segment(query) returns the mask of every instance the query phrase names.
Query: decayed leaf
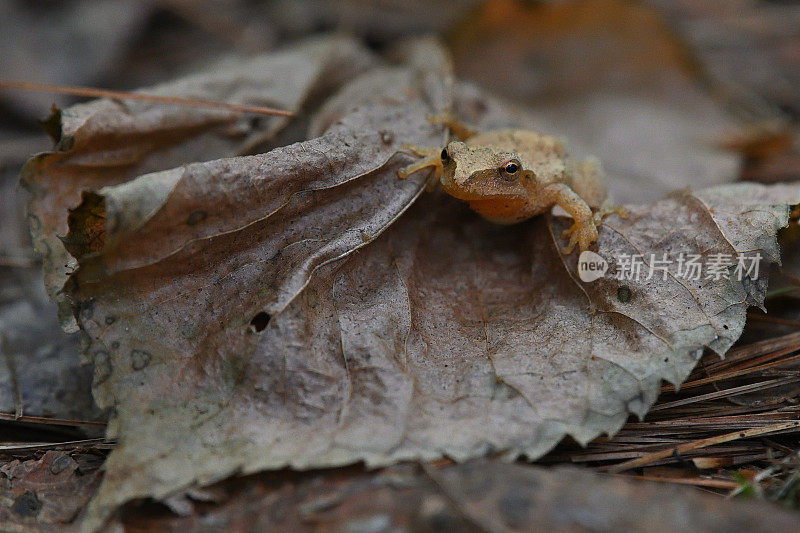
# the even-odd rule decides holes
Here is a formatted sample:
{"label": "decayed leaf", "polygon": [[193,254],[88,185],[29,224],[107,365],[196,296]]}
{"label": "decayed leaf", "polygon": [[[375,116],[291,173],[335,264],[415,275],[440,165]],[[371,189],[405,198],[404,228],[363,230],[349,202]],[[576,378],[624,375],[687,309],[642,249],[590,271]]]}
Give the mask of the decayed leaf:
{"label": "decayed leaf", "polygon": [[[60,304],[62,324],[70,331],[78,330],[61,292],[68,272],[78,266],[61,244],[59,237],[67,233],[67,210],[78,205],[82,191],[127,181],[144,173],[171,168],[184,163],[231,156],[270,140],[288,124],[288,119],[281,117],[243,117],[240,113],[202,108],[129,101],[99,100],[57,112],[51,121],[57,134],[55,151],[40,154],[30,160],[23,170],[22,181],[31,193],[29,212],[35,247],[44,258],[45,285],[50,296]],[[374,62],[369,53],[352,40],[340,38],[320,38],[274,53],[244,61],[231,59],[213,66],[207,74],[200,74],[150,88],[147,93],[254,105],[271,106],[297,112]]]}
{"label": "decayed leaf", "polygon": [[74,458],[65,452],[57,451],[47,451],[40,459],[21,460],[15,459],[0,465],[0,522],[5,530],[29,531],[47,527],[65,527],[75,519],[97,489],[101,476],[99,458],[88,453],[76,453]]}
{"label": "decayed leaf", "polygon": [[[65,243],[80,265],[64,287],[89,342],[88,352],[96,367],[95,392],[100,404],[116,410],[110,433],[121,441],[107,462],[103,486],[88,515],[87,527],[98,526],[120,503],[141,496],[165,497],[196,482],[209,483],[232,474],[280,467],[311,468],[357,462],[380,465],[403,459],[449,456],[461,460],[494,451],[537,458],[567,434],[584,443],[601,434],[617,432],[631,412],[643,416],[656,397],[662,378],[680,384],[707,346],[723,354],[741,333],[746,307],[763,302],[765,279],[708,279],[686,284],[676,273],[639,280],[579,282],[575,258],[558,251],[567,218],[542,218],[511,227],[492,226],[443,193],[420,196],[425,175],[399,181],[395,171],[410,158],[397,153],[403,143],[441,146],[443,133],[425,117],[445,107],[446,70],[415,68],[372,71],[342,93],[364,97],[362,104],[330,104],[313,128],[328,129],[322,136],[256,156],[217,160],[159,172],[83,194],[83,203],[71,212]],[[788,222],[788,204],[800,203],[800,188],[745,185],[682,193],[648,206],[629,206],[630,219],[609,218],[601,230],[597,251],[614,266],[620,254],[698,254],[706,261],[714,254],[761,254],[767,262],[778,258],[776,231]],[[483,127],[498,120],[498,109],[472,92],[456,86],[454,107],[469,121]],[[42,168],[28,178],[34,186],[51,179]]]}

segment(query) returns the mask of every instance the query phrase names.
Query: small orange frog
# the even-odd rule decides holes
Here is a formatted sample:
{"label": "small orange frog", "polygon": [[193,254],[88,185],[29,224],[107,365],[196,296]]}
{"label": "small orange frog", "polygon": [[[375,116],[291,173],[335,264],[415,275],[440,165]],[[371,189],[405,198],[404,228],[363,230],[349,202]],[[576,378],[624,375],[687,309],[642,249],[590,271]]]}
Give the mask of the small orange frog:
{"label": "small orange frog", "polygon": [[[470,207],[489,221],[501,224],[514,224],[547,211],[557,204],[573,218],[574,224],[562,235],[570,241],[564,252],[569,254],[577,243],[582,251],[598,238],[597,227],[604,216],[613,211],[626,216],[619,208],[609,208],[605,203],[607,195],[598,161],[591,159],[577,162],[567,156],[563,143],[556,138],[531,131],[515,129],[496,130],[480,133],[470,130],[445,114],[430,120],[445,123],[462,140],[452,141],[442,150],[409,146],[405,147],[424,159],[402,169],[398,174],[402,178],[427,167],[433,167],[432,180],[438,179],[444,191],[454,197],[468,202]],[[600,209],[597,214],[593,214],[592,208]]]}

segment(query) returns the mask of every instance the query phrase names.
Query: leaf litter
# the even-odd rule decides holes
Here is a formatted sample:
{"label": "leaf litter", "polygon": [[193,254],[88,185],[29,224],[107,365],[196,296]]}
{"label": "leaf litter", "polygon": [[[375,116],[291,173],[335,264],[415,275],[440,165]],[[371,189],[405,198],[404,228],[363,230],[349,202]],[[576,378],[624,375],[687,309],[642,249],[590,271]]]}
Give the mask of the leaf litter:
{"label": "leaf litter", "polygon": [[[665,279],[625,282],[629,297],[619,298],[622,282],[606,278],[590,284],[578,282],[575,257],[559,253],[560,235],[568,221],[557,215],[506,228],[487,225],[455,200],[440,194],[422,195],[424,180],[400,181],[395,171],[410,161],[401,144],[441,145],[445,134],[426,117],[451,106],[468,121],[481,127],[514,122],[500,104],[463,85],[448,86],[449,70],[443,63],[420,64],[411,53],[409,65],[376,69],[351,83],[341,93],[361,100],[335,99],[324,110],[331,115],[315,124],[322,135],[258,155],[208,161],[162,171],[179,160],[192,161],[193,150],[119,150],[129,137],[139,138],[141,127],[167,132],[184,118],[143,106],[118,133],[117,145],[87,154],[79,142],[31,160],[23,178],[34,194],[32,211],[41,221],[38,242],[48,255],[50,290],[65,295],[95,367],[95,395],[100,405],[115,410],[108,432],[120,442],[108,460],[102,488],[90,508],[86,527],[98,527],[122,502],[145,496],[164,498],[195,483],[207,484],[235,473],[285,467],[308,468],[363,462],[375,467],[405,459],[470,458],[493,452],[536,459],[568,435],[585,444],[599,435],[616,433],[631,413],[643,416],[654,402],[663,379],[680,385],[707,347],[723,355],[742,332],[747,306],[763,304],[766,281],[705,280],[690,288],[673,272]],[[759,253],[769,261],[778,261],[777,231],[788,222],[789,206],[800,202],[798,187],[745,184],[679,193],[652,205],[629,206],[630,219],[608,218],[598,241],[600,254],[639,253]],[[92,121],[117,132],[116,106],[101,100],[91,112]],[[59,266],[67,255],[56,235],[67,226],[66,208],[71,208],[64,245],[76,259],[67,270]],[[202,137],[219,122],[201,120],[191,131]],[[99,168],[84,181],[87,158]]]}
{"label": "leaf litter", "polygon": [[[393,526],[415,531],[531,531],[636,530],[641,528],[642,515],[666,530],[684,530],[690,523],[693,530],[708,531],[740,528],[788,532],[796,529],[797,518],[789,511],[741,501],[727,501],[713,495],[599,474],[571,466],[561,466],[549,469],[482,460],[462,464],[420,465],[404,464],[370,472],[354,466],[326,472],[303,472],[279,471],[229,479],[195,492],[181,502],[171,501],[172,512],[153,506],[129,507],[116,523],[131,529],[169,531],[201,530],[205,528],[233,528],[241,524],[258,530],[275,529],[287,531],[348,531],[379,530]],[[580,489],[580,497],[575,497],[576,487]]]}

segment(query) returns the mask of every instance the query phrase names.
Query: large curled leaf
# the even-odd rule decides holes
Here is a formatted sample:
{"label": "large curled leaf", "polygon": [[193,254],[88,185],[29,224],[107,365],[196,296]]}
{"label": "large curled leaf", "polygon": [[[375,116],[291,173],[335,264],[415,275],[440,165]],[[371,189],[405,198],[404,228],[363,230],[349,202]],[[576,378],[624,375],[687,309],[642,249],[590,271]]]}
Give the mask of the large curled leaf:
{"label": "large curled leaf", "polygon": [[[461,460],[494,450],[538,458],[568,433],[581,442],[618,430],[630,413],[644,414],[655,398],[662,378],[679,384],[708,345],[723,353],[742,330],[746,306],[763,298],[763,285],[705,281],[695,288],[672,279],[628,284],[633,296],[625,303],[617,298],[619,282],[606,280],[587,285],[576,282],[571,260],[566,265],[553,240],[563,221],[550,228],[543,220],[510,228],[490,226],[445,196],[425,196],[389,232],[342,263],[328,266],[281,312],[281,295],[297,293],[297,280],[283,276],[279,265],[315,260],[306,247],[322,250],[334,232],[319,228],[316,237],[288,233],[291,243],[281,242],[285,263],[276,263],[268,238],[253,251],[245,231],[192,243],[191,254],[179,252],[157,262],[98,277],[104,255],[87,260],[88,269],[77,273],[84,329],[96,339],[91,348],[97,366],[98,398],[116,407],[120,446],[108,460],[106,480],[94,512],[144,494],[163,496],[194,481],[209,482],[234,472],[291,466],[301,468],[337,465],[362,460],[374,466],[402,459],[448,456]],[[776,254],[774,234],[787,218],[786,205],[775,205],[788,191],[746,186],[675,197],[649,207],[634,208],[632,220],[608,224],[601,233],[600,251],[678,249],[692,253],[758,250],[767,258]],[[275,314],[262,332],[248,324],[265,309]],[[713,205],[725,203],[724,217],[714,218]],[[675,227],[675,213],[685,216],[685,227]],[[391,177],[395,165],[381,174]]]}
{"label": "large curled leaf", "polygon": [[[71,212],[65,244],[79,263],[65,287],[94,363],[97,402],[116,411],[109,433],[120,442],[108,460],[103,485],[89,512],[87,527],[98,526],[122,502],[142,496],[165,497],[194,483],[209,483],[236,473],[285,467],[312,468],[364,461],[373,467],[405,459],[449,457],[462,460],[492,452],[537,459],[567,434],[584,443],[601,434],[616,432],[631,413],[642,416],[653,402],[663,379],[679,385],[707,346],[723,354],[741,333],[747,306],[763,302],[766,279],[707,279],[687,284],[674,272],[641,280],[579,282],[575,254],[565,257],[559,249],[568,219],[543,217],[511,227],[490,225],[448,195],[422,194],[423,174],[399,181],[396,170],[411,159],[399,152],[403,143],[440,146],[442,131],[425,117],[446,107],[447,71],[429,59],[434,66],[374,70],[344,89],[312,123],[321,136],[255,156],[215,160],[149,174],[82,195],[83,203]],[[630,219],[609,218],[601,230],[597,251],[614,265],[620,254],[699,254],[705,261],[714,254],[761,254],[767,262],[778,260],[776,231],[788,221],[789,205],[800,202],[799,188],[741,185],[678,194],[651,205],[629,206]],[[499,108],[473,91],[456,85],[453,103],[460,115],[483,128],[503,122]],[[41,167],[28,177],[35,187],[54,179]],[[84,187],[64,184],[75,195]]]}
{"label": "large curled leaf", "polygon": [[[61,290],[69,272],[78,266],[58,239],[67,233],[67,210],[79,204],[82,191],[125,182],[141,174],[170,168],[183,163],[236,155],[272,138],[288,124],[284,117],[243,117],[238,113],[211,109],[130,101],[99,100],[58,111],[49,119],[55,132],[56,150],[40,154],[30,160],[23,170],[23,183],[31,193],[29,212],[35,248],[44,258],[45,285],[50,296],[60,304],[62,324],[71,332],[77,329]],[[319,38],[273,53],[246,60],[231,59],[212,66],[208,74],[200,73],[149,89],[147,93],[252,105],[271,106],[298,112],[305,106],[372,64],[373,58],[353,40],[341,38]]]}

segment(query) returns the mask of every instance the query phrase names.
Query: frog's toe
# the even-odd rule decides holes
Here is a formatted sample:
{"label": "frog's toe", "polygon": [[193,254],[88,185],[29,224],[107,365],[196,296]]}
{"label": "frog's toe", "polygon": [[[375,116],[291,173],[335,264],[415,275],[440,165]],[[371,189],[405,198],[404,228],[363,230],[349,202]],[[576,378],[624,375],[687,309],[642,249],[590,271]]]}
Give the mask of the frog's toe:
{"label": "frog's toe", "polygon": [[405,179],[412,174],[427,167],[428,165],[424,160],[404,167],[398,170],[397,174],[400,179]]}
{"label": "frog's toe", "polygon": [[435,176],[441,176],[443,169],[439,155],[429,156],[416,162],[402,168],[398,172],[398,177],[405,179],[410,175],[418,171],[429,167],[433,167]]}
{"label": "frog's toe", "polygon": [[561,251],[566,255],[570,254],[578,242],[579,238],[578,223],[574,223],[569,229],[562,231],[562,238],[568,239],[568,245]]}
{"label": "frog's toe", "polygon": [[566,254],[570,254],[577,243],[581,252],[586,250],[592,243],[597,241],[598,237],[598,232],[594,223],[590,221],[582,223],[576,222],[568,229],[562,233],[562,237],[569,240],[568,244],[563,251]]}

